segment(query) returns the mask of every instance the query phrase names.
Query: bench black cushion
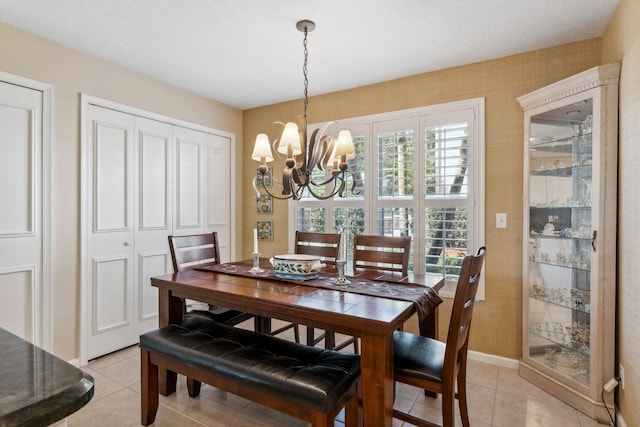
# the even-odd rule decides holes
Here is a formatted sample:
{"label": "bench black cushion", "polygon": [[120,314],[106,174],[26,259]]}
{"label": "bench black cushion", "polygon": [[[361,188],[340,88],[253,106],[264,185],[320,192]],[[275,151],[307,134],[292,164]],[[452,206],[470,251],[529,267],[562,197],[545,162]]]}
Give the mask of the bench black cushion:
{"label": "bench black cushion", "polygon": [[311,407],[323,412],[331,411],[357,380],[360,374],[359,356],[307,346],[210,321],[200,316],[192,316],[179,325],[170,325],[140,336],[140,347],[173,359],[187,365],[277,396],[287,397],[291,403]]}

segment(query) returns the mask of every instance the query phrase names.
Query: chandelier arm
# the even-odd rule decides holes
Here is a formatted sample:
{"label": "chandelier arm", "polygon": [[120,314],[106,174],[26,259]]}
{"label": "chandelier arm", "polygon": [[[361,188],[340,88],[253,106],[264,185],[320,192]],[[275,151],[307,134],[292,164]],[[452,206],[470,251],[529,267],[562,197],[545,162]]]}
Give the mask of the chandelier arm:
{"label": "chandelier arm", "polygon": [[[256,194],[256,201],[259,201],[261,194],[257,187],[257,181],[258,177],[257,173],[254,177],[254,178],[252,181],[252,185]],[[264,178],[263,180],[263,187],[264,185]]]}
{"label": "chandelier arm", "polygon": [[285,197],[274,195],[265,185],[263,180],[262,183],[261,189],[262,189],[270,196],[275,199],[282,200],[287,200],[293,197],[293,194],[291,194]]}
{"label": "chandelier arm", "polygon": [[316,186],[323,186],[330,183],[335,181],[340,180],[344,181],[344,176],[347,172],[338,172],[334,174],[333,173],[331,177],[326,180],[322,182],[316,182],[312,180],[310,180],[310,184]]}
{"label": "chandelier arm", "polygon": [[[324,195],[324,196],[316,194],[311,186],[308,186],[307,188],[310,194],[315,198],[319,200],[325,200],[331,198],[340,193],[341,193],[345,186],[345,181],[341,174],[333,175],[335,176],[324,183],[330,183],[333,179],[334,185],[332,191],[328,194]],[[339,187],[337,184],[339,181]],[[321,183],[317,185],[322,185]]]}
{"label": "chandelier arm", "polygon": [[359,195],[360,193],[360,191],[359,190],[356,194],[356,187],[357,183],[355,177],[352,182],[351,189],[351,193],[355,195]]}
{"label": "chandelier arm", "polygon": [[310,140],[310,147],[309,160],[307,164],[307,169],[311,172],[315,167],[320,166],[320,169],[322,169],[321,164],[322,160],[325,156],[327,149],[327,144],[325,139],[317,138],[318,128],[313,133]]}
{"label": "chandelier arm", "polygon": [[[323,195],[316,194],[312,189],[312,187],[307,187],[307,189],[312,196],[316,199],[321,200],[326,200],[330,198],[335,196],[336,193],[334,192],[330,193],[332,194],[321,196]],[[300,199],[295,199],[298,200]]]}

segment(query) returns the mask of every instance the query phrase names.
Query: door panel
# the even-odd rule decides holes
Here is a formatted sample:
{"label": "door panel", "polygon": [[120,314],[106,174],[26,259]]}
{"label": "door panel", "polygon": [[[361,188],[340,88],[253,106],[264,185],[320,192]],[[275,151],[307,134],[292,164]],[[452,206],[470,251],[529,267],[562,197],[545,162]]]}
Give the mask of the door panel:
{"label": "door panel", "polygon": [[157,288],[150,286],[150,278],[168,273],[172,267],[169,254],[165,251],[154,253],[140,253],[138,257],[139,272],[138,277],[138,322],[149,322],[150,328],[157,328],[158,324],[158,295]]}
{"label": "door panel", "polygon": [[95,232],[114,231],[129,231],[129,223],[130,215],[128,210],[130,193],[130,185],[128,173],[129,166],[130,136],[131,129],[108,123],[95,122],[96,136],[94,147],[94,159],[95,169],[94,182],[95,188],[94,197]]}
{"label": "door panel", "polygon": [[42,92],[37,90],[2,82],[0,82],[0,195],[4,208],[0,209],[0,296],[0,326],[38,345],[41,339],[37,319],[41,315],[42,283],[42,176]]}
{"label": "door panel", "polygon": [[94,323],[93,333],[98,334],[130,326],[130,317],[128,308],[129,302],[129,257],[121,257],[123,258],[101,259],[94,259],[94,285],[93,290],[95,311],[94,312]]}
{"label": "door panel", "polygon": [[175,171],[176,179],[176,215],[175,234],[182,234],[199,233],[203,231],[202,210],[201,200],[202,196],[201,186],[202,144],[202,133],[192,130],[179,127],[174,127],[174,133],[176,160]]}
{"label": "door panel", "polygon": [[26,339],[31,339],[33,325],[32,320],[33,309],[32,305],[35,287],[35,267],[28,267],[21,269],[0,271],[0,293],[2,296],[2,301],[7,301],[4,304],[0,303],[0,325],[5,329],[13,333]]}

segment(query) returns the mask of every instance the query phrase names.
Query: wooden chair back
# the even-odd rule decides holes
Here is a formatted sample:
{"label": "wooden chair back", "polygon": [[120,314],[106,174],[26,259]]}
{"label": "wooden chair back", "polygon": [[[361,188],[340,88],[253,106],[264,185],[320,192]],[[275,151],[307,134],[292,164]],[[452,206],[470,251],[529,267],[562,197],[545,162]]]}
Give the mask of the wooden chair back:
{"label": "wooden chair back", "polygon": [[470,326],[476,293],[479,285],[485,252],[485,247],[480,247],[475,255],[468,255],[464,258],[456,289],[447,337],[443,373],[443,378],[450,378],[453,382],[457,376],[461,361],[466,359]]}
{"label": "wooden chair back", "polygon": [[[469,255],[464,258],[454,298],[447,338],[445,345],[432,338],[414,335],[398,331],[394,335],[394,377],[396,381],[422,388],[427,392],[442,394],[442,422],[444,427],[454,427],[455,423],[455,400],[458,399],[462,425],[466,427],[470,425],[467,405],[466,378],[468,341],[472,314],[486,249],[482,246],[475,255]],[[436,426],[436,424],[394,408],[393,417],[416,426]]]}
{"label": "wooden chair back", "polygon": [[168,236],[171,255],[173,264],[174,272],[180,272],[200,266],[204,265],[220,263],[220,255],[217,235],[216,231],[211,233],[182,236]]}
{"label": "wooden chair back", "polygon": [[407,277],[408,271],[409,257],[410,253],[411,237],[382,236],[374,235],[354,235],[354,241],[353,264],[354,272],[361,270],[373,270],[383,272],[395,272]]}
{"label": "wooden chair back", "polygon": [[323,261],[324,262],[329,265],[334,265],[339,256],[341,238],[341,234],[333,233],[326,233],[308,232],[296,231],[295,242],[295,254],[304,254],[320,256]]}

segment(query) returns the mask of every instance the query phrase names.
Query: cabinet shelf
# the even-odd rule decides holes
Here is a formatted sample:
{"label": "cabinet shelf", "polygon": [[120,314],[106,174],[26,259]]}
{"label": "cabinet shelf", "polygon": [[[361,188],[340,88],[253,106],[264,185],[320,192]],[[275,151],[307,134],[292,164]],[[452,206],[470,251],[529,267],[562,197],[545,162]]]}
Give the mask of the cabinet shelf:
{"label": "cabinet shelf", "polygon": [[572,153],[577,144],[578,145],[583,148],[587,148],[591,147],[592,143],[591,133],[587,133],[582,135],[560,138],[546,137],[536,143],[531,143],[530,150],[533,152],[538,151],[560,153]]}
{"label": "cabinet shelf", "polygon": [[578,166],[564,167],[560,168],[537,170],[531,172],[531,175],[536,176],[544,176],[565,177],[570,178],[577,175],[583,178],[587,179],[591,178],[591,172],[592,168],[591,165],[580,165]]}
{"label": "cabinet shelf", "polygon": [[538,258],[529,259],[529,262],[537,264],[545,265],[567,269],[587,272],[591,272],[590,266],[585,265],[578,262],[559,263],[554,261]]}
{"label": "cabinet shelf", "polygon": [[590,357],[590,345],[588,337],[590,333],[588,326],[585,326],[583,330],[575,327],[571,322],[547,322],[535,324],[530,326],[529,332],[538,337],[548,341],[570,351],[575,352],[583,356]]}
{"label": "cabinet shelf", "polygon": [[[573,241],[578,241],[582,242],[591,240],[591,231],[589,231],[589,235],[585,236],[581,234],[580,235],[578,231],[574,231],[575,235],[574,234],[566,235],[561,232],[553,232],[555,233],[550,235],[548,234],[544,234],[533,232],[530,233],[530,238],[543,239],[553,239]],[[571,234],[571,231],[567,232]]]}
{"label": "cabinet shelf", "polygon": [[530,298],[542,301],[561,307],[567,308],[576,312],[587,313],[591,313],[590,300],[590,291],[571,288],[548,289],[540,288],[535,285],[530,289],[529,294]]}
{"label": "cabinet shelf", "polygon": [[531,357],[540,364],[545,366],[563,376],[569,378],[582,385],[589,387],[590,383],[590,377],[588,367],[590,358],[577,352],[572,351],[553,343],[549,343],[535,348]]}

